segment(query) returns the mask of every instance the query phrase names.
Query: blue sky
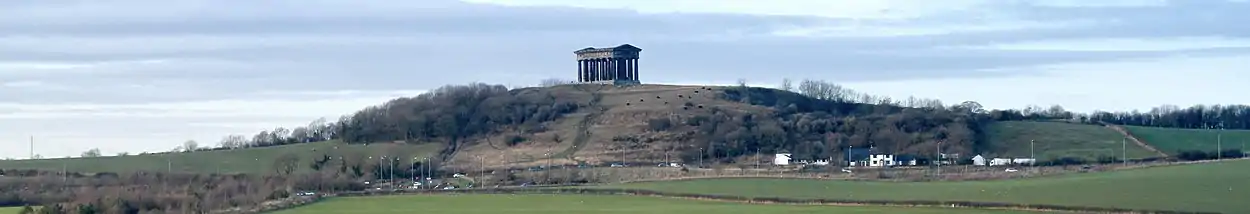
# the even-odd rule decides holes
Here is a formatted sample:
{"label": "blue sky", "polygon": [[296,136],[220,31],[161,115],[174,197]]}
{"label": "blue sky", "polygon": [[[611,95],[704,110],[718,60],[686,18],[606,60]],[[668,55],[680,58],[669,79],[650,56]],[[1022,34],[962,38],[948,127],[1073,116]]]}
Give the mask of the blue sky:
{"label": "blue sky", "polygon": [[813,0],[643,0],[621,1],[544,0],[393,1],[327,0],[206,0],[22,1],[0,1],[0,56],[0,157],[26,157],[28,136],[36,135],[36,153],[52,157],[74,156],[93,147],[108,153],[168,150],[189,139],[213,145],[225,134],[251,134],[266,128],[304,124],[319,117],[334,118],[369,105],[443,85],[478,81],[516,86],[533,85],[545,78],[576,78],[572,51],[588,46],[612,46],[627,42],[643,48],[640,73],[643,82],[681,84],[730,84],[741,78],[753,85],[773,86],[783,78],[828,80],[877,95],[939,98],[950,104],[972,99],[992,108],[1020,108],[1030,104],[1059,104],[1076,111],[1144,109],[1163,104],[1244,104],[1250,87],[1250,28],[1241,27],[1250,17],[1250,2],[1227,0],[1062,0],[887,0],[865,1]]}

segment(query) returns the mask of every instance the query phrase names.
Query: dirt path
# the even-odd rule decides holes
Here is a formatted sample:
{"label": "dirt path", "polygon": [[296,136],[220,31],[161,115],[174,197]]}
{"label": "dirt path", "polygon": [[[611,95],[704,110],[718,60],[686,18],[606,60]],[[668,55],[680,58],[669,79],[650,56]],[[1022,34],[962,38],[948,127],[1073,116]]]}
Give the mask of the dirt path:
{"label": "dirt path", "polygon": [[1134,143],[1139,146],[1148,150],[1156,153],[1162,157],[1166,158],[1171,156],[1160,151],[1147,143],[1137,138],[1121,126],[1106,123],[1102,123],[1104,126],[1117,132],[1121,134]]}
{"label": "dirt path", "polygon": [[582,118],[577,127],[577,134],[574,138],[571,146],[560,152],[552,156],[554,158],[565,158],[576,161],[574,154],[580,149],[585,147],[593,133],[589,129],[594,125],[594,121],[607,110],[607,108],[599,105],[603,95],[599,92],[603,88],[595,89],[587,89],[578,87],[579,89],[591,93],[593,97],[587,105],[590,109],[587,115]]}

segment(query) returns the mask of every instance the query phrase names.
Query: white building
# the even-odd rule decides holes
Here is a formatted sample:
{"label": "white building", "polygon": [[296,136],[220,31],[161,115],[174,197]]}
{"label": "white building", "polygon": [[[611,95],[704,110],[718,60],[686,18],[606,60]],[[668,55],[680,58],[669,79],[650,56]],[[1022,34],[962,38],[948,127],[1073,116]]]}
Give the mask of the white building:
{"label": "white building", "polygon": [[1035,159],[1025,158],[1016,158],[1012,160],[1012,163],[1018,165],[1032,165],[1036,163],[1036,161]]}
{"label": "white building", "polygon": [[774,164],[777,165],[789,165],[789,163],[791,159],[791,154],[789,153],[780,153],[775,155]]}
{"label": "white building", "polygon": [[893,166],[897,164],[894,160],[894,155],[871,155],[869,161],[869,166],[876,167]]}
{"label": "white building", "polygon": [[828,160],[817,160],[811,163],[814,165],[823,166],[830,164]]}
{"label": "white building", "polygon": [[988,163],[986,163],[986,159],[983,156],[979,155],[977,155],[972,158],[973,164],[974,165],[980,166],[984,166]]}
{"label": "white building", "polygon": [[993,158],[995,159],[991,159],[989,163],[989,166],[1003,166],[1008,165],[1012,163],[1012,161],[1011,159],[1003,158]]}

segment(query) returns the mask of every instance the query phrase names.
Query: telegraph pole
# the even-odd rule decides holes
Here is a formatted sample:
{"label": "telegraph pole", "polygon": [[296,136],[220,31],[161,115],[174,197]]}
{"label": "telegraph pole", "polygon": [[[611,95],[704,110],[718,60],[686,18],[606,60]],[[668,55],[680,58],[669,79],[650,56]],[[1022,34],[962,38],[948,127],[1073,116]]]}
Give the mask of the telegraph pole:
{"label": "telegraph pole", "polygon": [[1123,136],[1125,137],[1122,137],[1122,161],[1124,165],[1127,165],[1126,148],[1127,136]]}
{"label": "telegraph pole", "polygon": [[1224,128],[1222,122],[1221,122],[1219,130],[1217,132],[1217,152],[1216,150],[1217,156],[1217,160],[1221,160],[1222,158],[1222,132]]}
{"label": "telegraph pole", "polygon": [[29,158],[33,160],[34,158],[35,160],[34,145],[34,137],[32,134],[30,137],[30,144],[29,148],[30,150],[30,154]]}

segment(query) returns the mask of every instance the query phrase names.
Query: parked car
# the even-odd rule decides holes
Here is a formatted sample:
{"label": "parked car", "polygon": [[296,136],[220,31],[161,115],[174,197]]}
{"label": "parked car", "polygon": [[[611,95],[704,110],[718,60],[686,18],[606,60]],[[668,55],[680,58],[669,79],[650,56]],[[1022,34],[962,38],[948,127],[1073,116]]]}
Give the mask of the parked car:
{"label": "parked car", "polygon": [[609,166],[612,167],[624,167],[627,165],[620,163],[613,163]]}
{"label": "parked car", "polygon": [[1009,168],[1004,171],[1006,172],[1017,172],[1018,170],[1011,168]]}

